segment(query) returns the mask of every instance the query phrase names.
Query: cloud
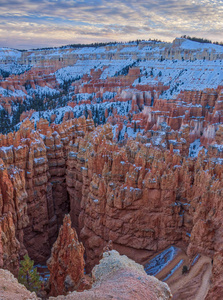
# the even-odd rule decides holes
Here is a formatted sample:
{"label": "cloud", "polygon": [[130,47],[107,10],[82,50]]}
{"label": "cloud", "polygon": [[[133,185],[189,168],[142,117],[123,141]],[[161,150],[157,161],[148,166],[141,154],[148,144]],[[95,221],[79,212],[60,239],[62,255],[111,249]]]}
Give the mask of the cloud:
{"label": "cloud", "polygon": [[0,21],[0,46],[5,46],[17,48],[24,48],[48,46],[58,46],[58,45],[83,42],[120,41],[155,38],[169,40],[184,34],[202,37],[220,41],[222,39],[221,34],[223,26],[223,0],[152,0],[148,1],[142,0],[115,0],[113,1],[103,0],[6,0],[1,0],[0,7],[1,12]]}

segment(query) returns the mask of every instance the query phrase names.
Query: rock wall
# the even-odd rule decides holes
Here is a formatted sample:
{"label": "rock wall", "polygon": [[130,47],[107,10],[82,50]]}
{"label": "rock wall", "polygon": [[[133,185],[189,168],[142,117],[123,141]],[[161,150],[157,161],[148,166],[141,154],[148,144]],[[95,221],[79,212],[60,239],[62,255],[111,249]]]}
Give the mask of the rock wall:
{"label": "rock wall", "polygon": [[0,159],[0,254],[0,268],[6,268],[11,271],[15,274],[17,274],[19,266],[19,255],[24,255],[26,251],[24,244],[24,234],[23,230],[27,225],[29,220],[27,213],[27,203],[28,197],[25,187],[25,183],[24,172],[20,169],[14,166],[7,169],[2,159]]}
{"label": "rock wall", "polygon": [[[64,215],[69,211],[73,225],[76,229],[86,250],[87,272],[98,262],[104,246],[112,239],[115,249],[141,263],[146,262],[151,256],[172,244],[182,247],[191,258],[198,253],[204,254],[212,258],[215,266],[215,260],[221,248],[222,217],[222,167],[221,160],[211,148],[206,153],[203,149],[196,158],[191,158],[174,151],[172,145],[167,151],[159,145],[151,145],[149,136],[138,135],[135,140],[131,139],[120,145],[113,140],[112,127],[108,124],[94,128],[92,120],[84,118],[69,120],[59,125],[49,125],[44,119],[39,122],[35,132],[33,123],[27,120],[23,122],[19,131],[5,136],[1,136],[0,156],[2,160],[0,169],[2,218],[1,227],[2,245],[1,266],[11,269],[18,265],[18,257],[27,250],[33,260],[44,263],[49,256],[52,245],[55,240]],[[222,278],[217,270],[213,275],[213,284]],[[221,126],[215,139],[221,147]],[[9,258],[14,257],[14,264]],[[8,254],[4,257],[3,252]]]}
{"label": "rock wall", "polygon": [[[82,186],[81,213],[79,217],[80,234],[86,249],[88,266],[94,265],[100,255],[105,242],[112,240],[116,248],[132,257],[141,263],[147,259],[156,252],[161,250],[171,244],[178,244],[186,248],[189,244],[189,252],[194,255],[193,247],[209,255],[213,255],[213,236],[207,236],[207,232],[212,226],[207,219],[207,215],[211,215],[212,222],[216,223],[214,214],[213,217],[208,209],[215,211],[213,204],[208,204],[211,194],[215,194],[216,205],[219,205],[222,192],[218,183],[222,180],[221,175],[222,166],[213,161],[205,163],[204,153],[199,156],[196,162],[192,159],[182,160],[182,156],[166,151],[162,151],[147,144],[136,141],[128,141],[125,147],[118,148],[116,144],[112,143],[109,136],[96,129],[93,135],[85,137],[90,141],[84,144],[82,139],[76,146],[76,152],[68,157],[67,165],[69,166],[67,175],[70,181],[70,169],[82,176]],[[73,188],[68,191],[75,194],[80,188],[80,180],[76,181],[74,176],[73,181]],[[201,232],[201,224],[207,224],[205,230]],[[71,218],[76,219],[76,217],[71,211]]]}
{"label": "rock wall", "polygon": [[[47,120],[41,120],[37,125],[37,131],[34,130],[34,124],[27,120],[23,122],[19,131],[15,133],[11,133],[6,136],[0,135],[0,160],[1,167],[0,171],[1,211],[2,223],[6,235],[9,231],[6,226],[10,221],[13,227],[11,231],[15,231],[14,237],[10,235],[9,239],[14,241],[15,249],[8,250],[10,253],[15,251],[17,258],[17,268],[19,255],[23,256],[28,249],[29,254],[36,263],[45,263],[46,259],[50,256],[50,250],[57,237],[59,227],[61,226],[64,214],[68,213],[70,209],[70,202],[66,180],[66,162],[69,151],[69,143],[73,141],[77,136],[84,136],[85,132],[93,130],[93,121],[83,119],[69,121],[65,124],[49,127]],[[10,255],[5,254],[6,261],[1,267],[7,266]],[[10,217],[6,216],[9,212],[13,215]],[[3,247],[6,253],[6,246],[3,242]]]}

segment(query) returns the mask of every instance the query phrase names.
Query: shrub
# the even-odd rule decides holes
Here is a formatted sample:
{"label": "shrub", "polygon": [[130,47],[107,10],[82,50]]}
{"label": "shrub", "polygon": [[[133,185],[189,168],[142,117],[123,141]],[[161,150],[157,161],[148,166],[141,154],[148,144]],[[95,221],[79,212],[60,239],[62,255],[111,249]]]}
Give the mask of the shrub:
{"label": "shrub", "polygon": [[188,268],[185,264],[182,269],[182,274],[184,274],[188,272]]}
{"label": "shrub", "polygon": [[33,292],[39,292],[41,288],[41,282],[39,273],[38,273],[36,268],[34,268],[34,261],[30,259],[28,255],[27,254],[23,257],[25,258],[20,262],[21,266],[19,270],[18,279],[19,283],[23,284],[29,291]]}

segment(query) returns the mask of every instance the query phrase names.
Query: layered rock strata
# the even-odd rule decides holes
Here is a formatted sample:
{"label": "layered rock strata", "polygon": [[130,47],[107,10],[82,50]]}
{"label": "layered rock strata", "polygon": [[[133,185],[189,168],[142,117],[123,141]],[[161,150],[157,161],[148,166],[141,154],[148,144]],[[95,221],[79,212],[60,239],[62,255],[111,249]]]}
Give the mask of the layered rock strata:
{"label": "layered rock strata", "polygon": [[[50,256],[50,249],[57,236],[58,229],[62,222],[63,215],[70,211],[73,226],[77,229],[86,250],[87,271],[91,269],[99,260],[102,250],[109,240],[113,240],[113,248],[143,264],[156,253],[173,244],[182,247],[192,259],[198,252],[213,258],[214,265],[221,244],[222,220],[222,164],[218,153],[214,152],[211,145],[207,152],[202,150],[197,157],[187,157],[173,151],[173,146],[168,150],[163,149],[161,144],[152,145],[150,133],[139,134],[135,140],[131,139],[122,144],[114,143],[112,128],[108,123],[95,129],[92,120],[83,118],[70,120],[59,125],[50,125],[42,119],[34,132],[34,125],[29,121],[24,121],[19,131],[5,136],[1,136],[0,156],[2,160],[1,174],[2,218],[8,213],[6,225],[2,226],[2,240],[4,251],[9,253],[3,260],[2,266],[9,268],[11,255],[18,258],[20,253],[18,242],[24,253],[24,244],[30,255],[37,262],[44,262]],[[221,281],[221,276],[217,270],[213,274],[213,284]],[[220,125],[216,140],[218,144],[222,144]],[[10,249],[9,239],[15,241]]]}

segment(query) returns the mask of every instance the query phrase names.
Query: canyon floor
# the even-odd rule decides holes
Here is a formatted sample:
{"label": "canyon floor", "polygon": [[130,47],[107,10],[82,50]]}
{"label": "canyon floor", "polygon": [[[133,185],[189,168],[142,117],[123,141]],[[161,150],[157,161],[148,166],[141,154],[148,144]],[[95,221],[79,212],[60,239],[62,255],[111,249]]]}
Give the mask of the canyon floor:
{"label": "canyon floor", "polygon": [[[189,257],[181,249],[177,249],[176,253],[171,259],[166,266],[165,266],[157,273],[154,275],[160,280],[166,282],[169,286],[173,295],[173,299],[190,300],[194,300],[205,299],[206,296],[210,287],[212,270],[212,263],[210,258],[205,256],[199,256],[195,257],[191,264]],[[183,267],[187,265],[187,270],[183,273]],[[156,267],[162,267],[162,262],[161,264]],[[148,267],[149,263],[146,265],[148,269]]]}

